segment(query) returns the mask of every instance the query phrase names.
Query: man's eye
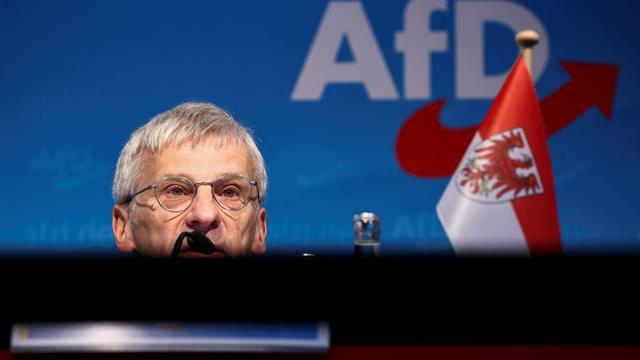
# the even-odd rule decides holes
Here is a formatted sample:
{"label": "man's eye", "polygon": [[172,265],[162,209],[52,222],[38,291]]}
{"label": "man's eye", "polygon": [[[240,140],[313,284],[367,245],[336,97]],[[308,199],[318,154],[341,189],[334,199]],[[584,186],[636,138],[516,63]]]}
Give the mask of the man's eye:
{"label": "man's eye", "polygon": [[174,196],[182,196],[187,194],[187,191],[182,186],[178,185],[173,185],[169,187],[168,186],[167,192],[169,195]]}
{"label": "man's eye", "polygon": [[237,189],[233,188],[225,188],[224,190],[223,188],[222,195],[223,197],[231,199],[239,196],[239,193]]}

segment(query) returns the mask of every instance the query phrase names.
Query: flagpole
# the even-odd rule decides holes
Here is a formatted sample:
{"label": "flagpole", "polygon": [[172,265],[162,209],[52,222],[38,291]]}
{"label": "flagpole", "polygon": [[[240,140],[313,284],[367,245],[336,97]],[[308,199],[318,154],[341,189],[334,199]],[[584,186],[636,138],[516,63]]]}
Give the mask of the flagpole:
{"label": "flagpole", "polygon": [[540,41],[539,35],[536,31],[532,30],[525,30],[518,32],[515,39],[518,44],[522,49],[522,54],[527,68],[530,74],[532,74],[532,48]]}

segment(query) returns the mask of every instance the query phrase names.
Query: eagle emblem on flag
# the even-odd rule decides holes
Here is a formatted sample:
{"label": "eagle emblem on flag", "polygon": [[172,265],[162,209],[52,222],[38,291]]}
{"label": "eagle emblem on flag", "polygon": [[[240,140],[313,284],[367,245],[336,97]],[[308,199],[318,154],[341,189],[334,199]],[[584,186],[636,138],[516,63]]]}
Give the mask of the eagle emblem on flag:
{"label": "eagle emblem on flag", "polygon": [[491,203],[504,202],[519,198],[544,193],[543,187],[533,155],[528,143],[524,130],[520,127],[496,134],[480,142],[469,152],[465,163],[457,173],[455,182],[459,191],[465,196],[476,201]]}

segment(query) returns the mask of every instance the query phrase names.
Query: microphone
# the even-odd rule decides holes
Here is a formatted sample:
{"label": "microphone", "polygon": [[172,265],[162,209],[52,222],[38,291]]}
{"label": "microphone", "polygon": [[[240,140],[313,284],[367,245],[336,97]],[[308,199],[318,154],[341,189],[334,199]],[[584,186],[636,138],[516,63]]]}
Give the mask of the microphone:
{"label": "microphone", "polygon": [[182,243],[185,237],[187,238],[187,241],[191,250],[208,255],[212,253],[216,250],[214,244],[207,237],[200,233],[196,231],[188,232],[184,231],[177,238],[175,242],[171,258],[175,258],[179,253],[181,249]]}
{"label": "microphone", "polygon": [[189,233],[187,241],[191,249],[197,252],[199,252],[207,255],[212,253],[216,250],[215,246],[211,240],[210,240],[204,235],[196,231],[192,231],[194,232]]}

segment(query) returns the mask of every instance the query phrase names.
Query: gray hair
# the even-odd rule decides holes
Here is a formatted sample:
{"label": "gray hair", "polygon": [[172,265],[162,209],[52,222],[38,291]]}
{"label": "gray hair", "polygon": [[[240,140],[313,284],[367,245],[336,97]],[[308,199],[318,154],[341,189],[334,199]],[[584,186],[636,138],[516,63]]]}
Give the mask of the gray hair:
{"label": "gray hair", "polygon": [[206,103],[187,102],[154,117],[146,124],[135,131],[122,150],[118,159],[114,178],[112,191],[114,199],[117,204],[125,203],[131,195],[137,191],[136,187],[139,179],[143,172],[143,159],[140,155],[145,152],[155,153],[162,150],[171,143],[181,144],[186,141],[197,143],[215,133],[217,143],[221,145],[229,141],[235,141],[245,145],[249,153],[253,167],[253,174],[258,185],[259,195],[258,204],[262,205],[266,196],[267,186],[267,175],[264,160],[254,140],[250,130],[244,127],[235,120],[226,112],[212,104]]}

